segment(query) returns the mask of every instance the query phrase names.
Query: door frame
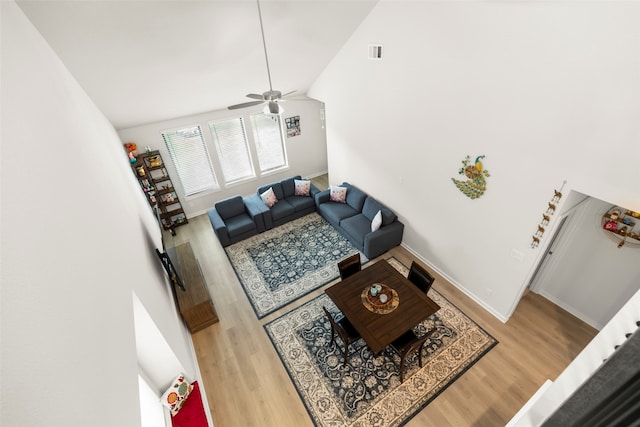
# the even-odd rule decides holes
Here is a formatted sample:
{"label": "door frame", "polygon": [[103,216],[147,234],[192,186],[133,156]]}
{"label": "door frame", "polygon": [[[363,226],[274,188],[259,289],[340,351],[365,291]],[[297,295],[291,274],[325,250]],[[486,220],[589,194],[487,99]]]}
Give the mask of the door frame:
{"label": "door frame", "polygon": [[544,250],[539,253],[536,261],[521,286],[520,296],[514,301],[510,310],[508,317],[511,317],[515,311],[527,289],[535,293],[539,293],[544,275],[549,265],[553,262],[557,262],[557,258],[548,257],[549,251],[556,251],[561,245],[565,245],[575,234],[578,230],[570,225],[574,222],[570,220],[576,212],[581,212],[580,206],[594,197],[572,190],[568,190],[567,203],[572,200],[573,204],[560,213],[559,218],[548,231],[552,233],[552,238],[548,240],[544,247]]}
{"label": "door frame", "polygon": [[546,247],[542,258],[538,263],[528,283],[528,288],[535,293],[541,288],[542,282],[540,279],[544,274],[546,268],[550,262],[554,251],[557,247],[559,242],[564,238],[564,233],[566,230],[565,226],[567,221],[572,215],[568,214],[561,217],[555,230],[552,237]]}

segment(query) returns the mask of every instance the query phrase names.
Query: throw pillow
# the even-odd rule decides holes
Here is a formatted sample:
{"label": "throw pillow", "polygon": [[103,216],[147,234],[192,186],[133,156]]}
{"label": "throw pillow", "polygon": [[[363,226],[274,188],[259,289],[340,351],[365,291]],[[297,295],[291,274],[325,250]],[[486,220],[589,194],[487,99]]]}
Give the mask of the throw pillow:
{"label": "throw pillow", "polygon": [[342,203],[346,203],[346,198],[347,188],[345,187],[335,186],[331,186],[330,189],[330,201]]}
{"label": "throw pillow", "polygon": [[310,196],[310,181],[308,180],[296,180],[298,179],[294,180],[295,186],[295,195],[298,196]]}
{"label": "throw pillow", "polygon": [[189,397],[185,402],[179,413],[171,417],[171,423],[172,427],[207,427],[208,423],[202,402],[202,398],[197,380],[192,383],[193,389]]}
{"label": "throw pillow", "polygon": [[175,416],[180,410],[193,389],[193,386],[186,381],[183,374],[179,374],[174,380],[171,385],[160,398],[162,404],[170,409],[172,416]]}
{"label": "throw pillow", "polygon": [[272,187],[270,187],[270,188],[261,194],[260,195],[260,196],[266,205],[270,208],[278,202]]}
{"label": "throw pillow", "polygon": [[371,224],[371,231],[373,232],[377,230],[381,227],[382,223],[382,213],[379,209],[377,213],[374,217]]}

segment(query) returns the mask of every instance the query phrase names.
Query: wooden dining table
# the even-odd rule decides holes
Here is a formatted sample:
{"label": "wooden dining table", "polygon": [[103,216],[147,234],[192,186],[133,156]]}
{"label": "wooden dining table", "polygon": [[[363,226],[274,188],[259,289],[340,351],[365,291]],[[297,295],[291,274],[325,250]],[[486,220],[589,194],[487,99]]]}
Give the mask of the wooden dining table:
{"label": "wooden dining table", "polygon": [[[388,345],[407,331],[439,310],[439,306],[385,260],[380,260],[372,265],[326,289],[325,292],[359,333],[373,353],[377,355]],[[377,283],[385,284],[397,293],[399,303],[396,308],[385,314],[378,314],[367,308],[363,302],[363,291]]]}

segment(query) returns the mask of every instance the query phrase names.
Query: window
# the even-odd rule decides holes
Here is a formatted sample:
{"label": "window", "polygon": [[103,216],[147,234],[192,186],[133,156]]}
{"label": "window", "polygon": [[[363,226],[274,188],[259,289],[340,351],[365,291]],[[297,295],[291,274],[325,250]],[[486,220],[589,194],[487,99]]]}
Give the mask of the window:
{"label": "window", "polygon": [[192,195],[208,190],[218,188],[218,185],[207,146],[202,135],[200,125],[187,128],[171,131],[162,132],[162,135],[184,189],[186,197]]}
{"label": "window", "polygon": [[225,184],[230,184],[254,177],[255,175],[252,163],[243,119],[238,118],[234,119],[208,123],[213,137],[221,166]]}
{"label": "window", "polygon": [[138,375],[139,393],[141,420],[142,427],[154,427],[172,425],[166,420],[164,407],[160,402],[160,397],[155,393],[142,376]]}
{"label": "window", "polygon": [[[212,121],[208,123],[211,139],[205,138],[199,125],[161,132],[186,197],[207,191],[219,189],[221,185],[228,185],[254,178],[258,173],[263,174],[288,167],[281,117],[261,114]],[[217,179],[222,175],[221,182]]]}
{"label": "window", "polygon": [[287,162],[281,125],[279,116],[274,116],[262,114],[257,114],[250,117],[256,146],[259,166],[262,173],[282,168],[287,166]]}

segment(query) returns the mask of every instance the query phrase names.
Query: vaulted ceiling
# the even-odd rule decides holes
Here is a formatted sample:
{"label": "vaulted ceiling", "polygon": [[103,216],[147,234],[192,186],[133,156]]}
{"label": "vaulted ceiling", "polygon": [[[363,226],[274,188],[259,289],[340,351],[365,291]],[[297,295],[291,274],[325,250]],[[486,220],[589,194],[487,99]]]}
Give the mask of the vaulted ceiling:
{"label": "vaulted ceiling", "polygon": [[[121,129],[198,113],[223,109],[230,105],[250,101],[245,94],[264,92],[269,89],[256,0],[101,1],[17,0],[17,3],[91,98],[117,129]],[[379,0],[260,0],[273,89],[303,95]]]}

